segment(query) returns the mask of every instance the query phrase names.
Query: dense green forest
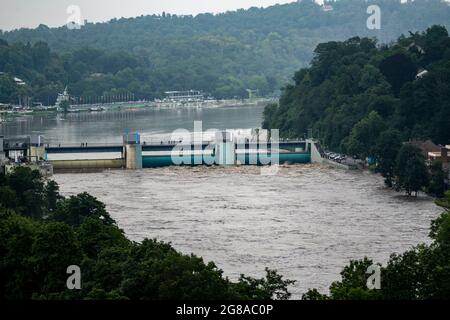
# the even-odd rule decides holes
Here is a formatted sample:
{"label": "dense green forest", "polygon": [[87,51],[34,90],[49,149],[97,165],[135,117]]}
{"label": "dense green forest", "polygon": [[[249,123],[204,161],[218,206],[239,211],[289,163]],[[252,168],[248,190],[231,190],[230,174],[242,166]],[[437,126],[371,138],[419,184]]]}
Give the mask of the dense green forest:
{"label": "dense green forest", "polygon": [[[105,209],[105,205],[86,193],[65,198],[60,195],[58,185],[53,181],[44,181],[38,172],[25,167],[20,167],[10,174],[0,174],[0,300],[57,299],[128,299],[139,300],[182,299],[187,300],[208,299],[254,299],[261,300],[290,298],[288,287],[293,281],[285,280],[275,271],[266,269],[266,277],[259,279],[243,276],[236,282],[231,282],[213,262],[205,263],[201,258],[194,255],[184,255],[178,252],[169,244],[147,239],[140,243],[129,241]],[[65,284],[69,276],[66,269],[72,265],[78,265],[81,270],[81,290],[69,290]]]}
{"label": "dense green forest", "polygon": [[[305,1],[263,8],[254,8],[218,14],[202,14],[195,16],[180,16],[165,14],[126,19],[114,19],[106,23],[88,23],[79,30],[70,30],[66,27],[52,28],[42,25],[35,29],[23,29],[0,33],[0,72],[6,72],[0,78],[0,102],[18,103],[18,97],[28,97],[45,104],[53,104],[58,94],[67,84],[72,95],[83,97],[133,93],[136,98],[152,99],[162,97],[166,90],[199,89],[218,98],[246,97],[246,89],[258,89],[261,96],[276,95],[280,88],[286,84],[295,70],[309,65],[316,44],[356,36],[376,37],[385,44],[410,31],[424,30],[433,24],[450,26],[450,5],[439,0],[421,0],[400,4],[400,0],[381,0],[375,1],[341,0],[332,3],[334,10],[326,11],[310,0]],[[370,30],[366,27],[367,7],[374,3],[380,5],[382,16],[381,30]],[[28,85],[18,87],[13,80],[13,76],[23,79]]]}
{"label": "dense green forest", "polygon": [[316,289],[312,289],[303,295],[304,300],[325,300],[329,299],[344,300],[359,300],[363,299],[386,300],[399,300],[448,299],[450,295],[450,190],[443,199],[436,202],[445,210],[431,225],[430,237],[433,241],[429,245],[421,244],[401,254],[392,254],[385,267],[380,267],[380,288],[373,290],[368,289],[367,280],[369,276],[366,272],[374,262],[367,258],[360,260],[351,261],[349,265],[345,266],[341,274],[341,280],[331,284],[329,294],[322,294]]}
{"label": "dense green forest", "polygon": [[314,134],[329,149],[342,151],[363,158],[376,155],[374,148],[383,131],[390,130],[398,130],[400,142],[413,138],[431,138],[435,143],[446,144],[450,143],[450,40],[446,27],[434,26],[423,32],[400,37],[397,42],[387,45],[378,45],[374,39],[354,37],[343,42],[329,42],[317,45],[311,67],[302,69],[296,73],[294,78],[295,84],[287,86],[283,92],[278,105],[270,105],[265,109],[263,126],[267,128],[279,128],[282,136],[291,137],[303,136],[311,127]]}

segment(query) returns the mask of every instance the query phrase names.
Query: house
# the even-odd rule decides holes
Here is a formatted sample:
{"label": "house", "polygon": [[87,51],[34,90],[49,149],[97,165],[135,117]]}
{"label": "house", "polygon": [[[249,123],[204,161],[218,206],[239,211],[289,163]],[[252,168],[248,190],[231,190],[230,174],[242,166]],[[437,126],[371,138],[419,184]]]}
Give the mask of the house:
{"label": "house", "polygon": [[440,160],[442,163],[443,170],[447,173],[448,177],[447,178],[447,184],[449,180],[450,182],[450,145],[446,145],[441,147],[441,151],[439,152],[429,152],[428,155],[428,159],[429,161]]}
{"label": "house", "polygon": [[421,78],[427,74],[428,74],[428,71],[426,70],[422,70],[416,75],[416,79],[420,79]]}
{"label": "house", "polygon": [[15,78],[14,76],[14,80],[17,85],[22,86],[27,84],[21,79],[16,77]]}
{"label": "house", "polygon": [[[14,82],[18,85],[20,86],[25,85],[26,85],[26,82],[21,79],[17,77],[13,77]],[[4,72],[0,72],[0,75],[6,75],[8,74]]]}
{"label": "house", "polygon": [[443,164],[444,166],[448,166],[448,165],[450,161],[449,157],[450,149],[450,145],[446,145],[448,146],[442,146],[440,151],[438,152],[428,152],[428,160],[432,161],[436,160],[440,160]]}
{"label": "house", "polygon": [[425,54],[425,52],[423,48],[415,43],[416,42],[412,42],[408,47],[409,50],[413,49],[417,50],[420,54]]}
{"label": "house", "polygon": [[427,160],[429,164],[435,160],[440,160],[443,166],[443,170],[448,174],[447,183],[448,184],[450,180],[450,143],[444,146],[440,146],[435,144],[430,140],[411,140],[404,143],[407,144],[412,145],[420,149]]}
{"label": "house", "polygon": [[418,140],[414,139],[407,142],[405,143],[414,146],[418,148],[422,151],[423,156],[427,158],[428,160],[428,156],[430,152],[435,153],[440,153],[441,151],[441,147],[435,144],[430,140]]}
{"label": "house", "polygon": [[8,104],[0,103],[0,111],[6,111],[11,109],[12,108],[10,104]]}

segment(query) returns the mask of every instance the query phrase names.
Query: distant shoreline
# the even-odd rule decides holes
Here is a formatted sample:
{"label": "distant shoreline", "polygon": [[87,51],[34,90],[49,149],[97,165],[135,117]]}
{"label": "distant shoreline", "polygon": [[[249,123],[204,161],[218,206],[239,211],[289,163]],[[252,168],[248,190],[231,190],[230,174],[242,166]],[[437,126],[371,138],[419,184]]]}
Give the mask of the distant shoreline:
{"label": "distant shoreline", "polygon": [[[85,106],[79,109],[74,108],[72,112],[67,112],[67,114],[88,113],[104,113],[108,112],[138,109],[203,109],[224,108],[231,107],[256,106],[269,103],[275,101],[274,99],[264,98],[252,99],[239,100],[235,99],[219,100],[209,103],[205,102],[182,104],[167,102],[151,102],[133,105],[134,104],[124,104],[107,107],[101,104]],[[63,112],[59,112],[55,110],[37,110],[29,109],[31,110],[12,112],[4,112],[4,119],[6,124],[8,119],[17,118],[25,116],[52,115],[64,114]],[[104,107],[104,109],[100,111],[89,110],[95,107]]]}

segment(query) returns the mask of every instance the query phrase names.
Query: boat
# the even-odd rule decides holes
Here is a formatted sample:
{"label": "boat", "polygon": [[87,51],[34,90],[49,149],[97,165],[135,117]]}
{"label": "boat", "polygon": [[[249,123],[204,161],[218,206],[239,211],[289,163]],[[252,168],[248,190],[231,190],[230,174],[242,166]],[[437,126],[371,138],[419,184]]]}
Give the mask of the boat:
{"label": "boat", "polygon": [[67,111],[67,113],[79,113],[84,112],[82,111],[84,110],[80,109],[69,108]]}
{"label": "boat", "polygon": [[57,111],[57,107],[55,106],[46,106],[41,103],[41,102],[37,102],[33,104],[33,110],[36,111]]}
{"label": "boat", "polygon": [[28,109],[24,109],[19,111],[16,113],[26,115],[31,114],[35,111]]}
{"label": "boat", "polygon": [[91,112],[102,112],[106,110],[105,107],[99,106],[97,107],[90,107],[89,110]]}

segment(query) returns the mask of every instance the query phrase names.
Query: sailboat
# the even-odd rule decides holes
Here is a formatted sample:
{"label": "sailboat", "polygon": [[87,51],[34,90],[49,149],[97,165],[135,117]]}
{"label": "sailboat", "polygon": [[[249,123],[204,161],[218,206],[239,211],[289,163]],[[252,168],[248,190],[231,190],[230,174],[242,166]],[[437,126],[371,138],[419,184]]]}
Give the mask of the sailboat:
{"label": "sailboat", "polygon": [[105,108],[102,106],[93,106],[95,107],[90,107],[89,110],[91,112],[101,112],[105,111]]}

